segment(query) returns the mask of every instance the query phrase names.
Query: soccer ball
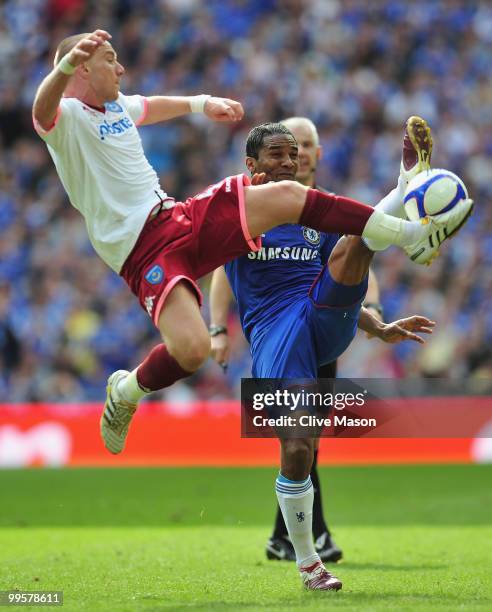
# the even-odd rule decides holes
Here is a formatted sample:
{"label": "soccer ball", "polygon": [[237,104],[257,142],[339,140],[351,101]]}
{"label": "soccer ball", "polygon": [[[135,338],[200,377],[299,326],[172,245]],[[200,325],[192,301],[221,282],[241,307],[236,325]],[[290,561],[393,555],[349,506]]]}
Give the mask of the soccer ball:
{"label": "soccer ball", "polygon": [[435,215],[447,212],[456,206],[460,201],[468,199],[468,192],[462,180],[456,174],[444,169],[434,169],[424,171],[416,175],[409,183],[405,191],[404,200],[405,211],[409,220],[415,221],[427,216]]}

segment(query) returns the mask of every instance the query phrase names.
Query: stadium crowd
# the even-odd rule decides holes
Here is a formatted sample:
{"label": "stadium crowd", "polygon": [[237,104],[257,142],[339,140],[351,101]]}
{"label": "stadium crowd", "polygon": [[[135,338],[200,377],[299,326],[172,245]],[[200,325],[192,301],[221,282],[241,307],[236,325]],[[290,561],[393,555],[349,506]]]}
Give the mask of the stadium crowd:
{"label": "stadium crowd", "polygon": [[[318,174],[319,185],[372,204],[397,183],[404,119],[418,113],[427,119],[434,132],[433,165],[456,171],[465,181],[477,205],[475,213],[459,237],[446,244],[441,257],[428,269],[412,265],[401,251],[392,248],[374,260],[387,320],[418,312],[438,321],[437,331],[423,349],[403,344],[394,348],[358,337],[342,361],[339,375],[397,377],[408,375],[443,376],[480,376],[492,374],[492,277],[489,272],[492,259],[492,7],[489,2],[468,1],[338,0],[120,0],[8,0],[0,6],[0,389],[4,401],[102,400],[107,376],[117,368],[132,368],[158,340],[157,333],[122,280],[109,270],[92,252],[81,216],[69,205],[45,146],[32,130],[31,105],[38,84],[49,71],[56,44],[65,36],[102,27],[113,33],[113,44],[125,68],[124,93],[175,94],[215,93],[243,101],[247,116],[239,125],[213,124],[200,115],[141,130],[144,146],[166,192],[182,200],[222,177],[243,171],[245,138],[252,125],[293,115],[309,115],[317,124],[324,153]],[[238,325],[231,316],[232,358],[226,377],[213,361],[194,377],[167,390],[166,398],[214,398],[235,396],[241,376],[249,376],[249,354]]]}

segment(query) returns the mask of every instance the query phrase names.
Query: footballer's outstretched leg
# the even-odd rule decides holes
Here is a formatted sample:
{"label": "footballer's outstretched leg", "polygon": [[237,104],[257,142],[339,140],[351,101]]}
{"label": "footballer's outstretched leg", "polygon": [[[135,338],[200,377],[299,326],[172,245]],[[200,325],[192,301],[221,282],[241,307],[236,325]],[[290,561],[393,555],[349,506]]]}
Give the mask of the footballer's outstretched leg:
{"label": "footballer's outstretched leg", "polygon": [[120,453],[124,448],[129,426],[139,400],[153,392],[169,386],[175,382],[191,375],[208,357],[210,350],[210,338],[205,324],[201,316],[197,295],[188,281],[180,281],[171,290],[159,316],[159,328],[164,342],[155,346],[140,365],[133,372],[120,371],[113,373],[108,382],[107,398],[101,422],[101,434],[107,449],[114,454]]}
{"label": "footballer's outstretched leg", "polygon": [[[405,217],[403,199],[406,186],[409,180],[424,170],[429,169],[433,143],[430,129],[425,121],[419,117],[413,116],[407,120],[405,129],[400,174],[397,186],[376,205],[376,209],[393,216],[401,218]],[[387,248],[389,244],[359,237],[345,235],[338,242],[332,252],[328,261],[328,265],[331,276],[337,283],[350,286],[359,284],[367,277],[370,265],[375,252]]]}
{"label": "footballer's outstretched leg", "polygon": [[[433,140],[431,130],[427,123],[422,117],[412,116],[406,121],[398,186],[376,206],[378,210],[397,217],[405,218],[403,199],[406,187],[411,180],[420,173],[430,169],[433,146]],[[473,209],[473,200],[467,199],[460,202],[453,209],[446,213],[424,218],[422,223],[433,223],[428,234],[421,237],[413,244],[405,246],[404,250],[412,261],[416,263],[429,265],[439,253],[439,249],[442,243],[456,234],[461,227],[465,224]],[[364,238],[363,242],[373,251],[383,250],[389,246],[389,242]]]}
{"label": "footballer's outstretched leg", "polygon": [[[404,207],[404,193],[409,181],[422,171],[430,169],[430,163],[432,154],[433,142],[431,130],[427,123],[423,118],[416,116],[411,116],[406,122],[404,131],[400,172],[397,187],[388,194],[376,205],[376,209],[399,218],[406,218]],[[383,241],[366,238],[362,241],[372,251],[385,250],[389,245],[388,241]]]}

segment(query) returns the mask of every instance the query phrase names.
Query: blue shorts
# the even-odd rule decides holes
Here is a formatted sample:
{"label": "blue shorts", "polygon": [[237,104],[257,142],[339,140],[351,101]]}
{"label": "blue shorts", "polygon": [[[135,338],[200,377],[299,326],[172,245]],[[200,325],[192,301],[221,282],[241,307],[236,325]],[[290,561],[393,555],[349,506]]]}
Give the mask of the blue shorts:
{"label": "blue shorts", "polygon": [[253,361],[252,374],[254,378],[317,378],[317,371],[320,366],[335,360],[346,350],[356,333],[360,309],[367,291],[368,278],[358,285],[352,286],[342,285],[333,280],[326,265],[325,266],[307,294],[292,303],[274,319],[268,328],[263,328],[262,333],[252,339],[251,349]]}

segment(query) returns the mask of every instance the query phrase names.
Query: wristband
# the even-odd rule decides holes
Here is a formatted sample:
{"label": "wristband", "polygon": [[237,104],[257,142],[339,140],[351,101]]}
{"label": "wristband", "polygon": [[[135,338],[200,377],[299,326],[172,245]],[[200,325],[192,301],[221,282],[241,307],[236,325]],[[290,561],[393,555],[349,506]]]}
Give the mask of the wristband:
{"label": "wristband", "polygon": [[57,65],[57,68],[64,74],[68,76],[69,76],[73,75],[76,69],[76,66],[73,66],[70,62],[67,55],[65,55],[60,61]]}
{"label": "wristband", "polygon": [[372,302],[368,302],[363,304],[364,307],[368,309],[372,309],[376,311],[384,322],[384,311],[383,307],[380,303]]}
{"label": "wristband", "polygon": [[210,325],[209,329],[209,333],[210,337],[214,337],[220,334],[225,334],[226,336],[228,332],[226,326],[224,326]]}
{"label": "wristband", "polygon": [[190,108],[192,113],[198,113],[204,111],[204,107],[206,102],[211,96],[207,94],[200,94],[202,95],[192,96],[189,98]]}

